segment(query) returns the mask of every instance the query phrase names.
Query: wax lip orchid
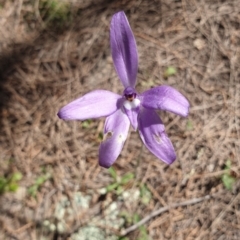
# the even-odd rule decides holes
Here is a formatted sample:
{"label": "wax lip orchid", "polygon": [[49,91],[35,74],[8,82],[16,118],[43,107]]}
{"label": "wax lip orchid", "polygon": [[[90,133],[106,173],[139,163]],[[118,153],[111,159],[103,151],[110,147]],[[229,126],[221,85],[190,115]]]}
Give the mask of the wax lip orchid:
{"label": "wax lip orchid", "polygon": [[115,162],[121,151],[127,137],[130,125],[136,130],[138,129],[141,138],[146,147],[158,158],[168,164],[173,163],[176,158],[176,154],[173,146],[165,131],[164,125],[155,110],[166,110],[184,117],[188,116],[189,102],[183,95],[173,88],[169,86],[159,86],[148,90],[139,95],[135,89],[138,66],[138,54],[135,39],[125,13],[122,11],[113,15],[110,28],[110,41],[113,61],[117,73],[125,89],[124,90],[122,96],[105,90],[95,90],[71,102],[59,110],[58,114],[59,118],[66,120],[83,120],[102,117],[107,117],[105,122],[104,131],[104,138],[99,149],[99,164],[103,167],[108,168]]}

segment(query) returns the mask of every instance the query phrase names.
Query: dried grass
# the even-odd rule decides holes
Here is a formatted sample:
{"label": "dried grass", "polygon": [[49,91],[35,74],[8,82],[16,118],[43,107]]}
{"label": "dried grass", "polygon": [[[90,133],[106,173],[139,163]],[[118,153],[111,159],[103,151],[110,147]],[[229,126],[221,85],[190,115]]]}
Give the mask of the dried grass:
{"label": "dried grass", "polygon": [[[39,190],[35,199],[27,195],[5,193],[1,198],[0,235],[2,239],[38,239],[45,234],[51,239],[70,239],[71,233],[78,228],[85,225],[93,216],[102,214],[97,189],[108,185],[111,181],[108,171],[98,166],[98,155],[99,135],[102,130],[104,119],[92,121],[87,129],[80,121],[65,122],[58,119],[56,113],[60,107],[77,97],[93,89],[107,89],[121,94],[122,89],[113,67],[109,46],[109,24],[112,14],[121,9],[126,11],[137,41],[139,56],[138,90],[142,91],[150,87],[166,83],[176,88],[188,98],[191,104],[190,116],[184,119],[169,113],[160,113],[169,135],[177,151],[178,159],[172,166],[167,166],[156,159],[142,144],[137,133],[131,132],[121,155],[114,166],[119,176],[131,171],[137,176],[129,189],[139,182],[147,185],[153,197],[147,207],[139,203],[131,206],[121,206],[133,214],[137,213],[143,218],[158,208],[193,198],[211,195],[211,199],[197,204],[171,209],[152,219],[146,225],[152,239],[240,239],[239,177],[240,151],[240,98],[240,72],[239,68],[240,56],[240,33],[239,29],[240,17],[240,4],[239,0],[225,1],[214,0],[188,1],[88,1],[71,1],[74,21],[62,28],[56,30],[51,26],[43,25],[36,4],[24,1],[7,1],[0,10],[1,14],[0,25],[0,112],[1,116],[0,123],[1,175],[6,175],[19,170],[24,176],[20,184],[22,189],[28,189],[45,168],[53,175]],[[91,211],[80,213],[68,223],[68,235],[45,233],[41,224],[44,220],[52,217],[56,204],[62,196],[67,196],[70,200],[76,190],[92,194]],[[237,180],[232,191],[225,189],[220,178],[223,172],[224,165],[229,158],[232,163],[232,168],[237,175]],[[163,73],[168,66],[175,66],[178,71],[176,75],[164,80]],[[129,233],[129,239],[137,239],[139,232]],[[114,200],[114,194],[108,194],[107,198]],[[8,164],[8,159],[12,159],[12,163]]]}

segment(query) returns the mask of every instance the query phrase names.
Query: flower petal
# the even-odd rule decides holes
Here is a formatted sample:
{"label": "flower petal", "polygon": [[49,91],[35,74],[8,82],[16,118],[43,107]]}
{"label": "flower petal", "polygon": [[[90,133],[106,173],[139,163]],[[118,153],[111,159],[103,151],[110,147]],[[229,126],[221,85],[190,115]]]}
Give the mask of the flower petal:
{"label": "flower petal", "polygon": [[112,55],[113,61],[118,75],[125,88],[126,87],[130,86],[135,88],[138,66],[138,57],[136,43],[135,39],[125,13],[122,11],[113,15],[111,23],[110,32],[110,39]]}
{"label": "flower petal", "polygon": [[105,90],[97,90],[89,93],[71,102],[62,108],[60,110],[58,113],[58,117],[65,120],[83,120],[100,117],[107,116],[115,112],[118,108],[119,102],[122,98],[123,97],[119,95]]}
{"label": "flower petal", "polygon": [[121,109],[120,109],[108,117],[106,119],[104,129],[104,139],[100,146],[99,153],[99,162],[100,166],[107,168],[109,168],[115,161],[119,155],[123,147],[125,141],[127,137],[130,124],[130,123],[127,116],[123,113]]}
{"label": "flower petal", "polygon": [[161,85],[163,86],[153,88],[142,93],[142,105],[147,108],[166,110],[185,117],[188,115],[189,109],[189,103],[187,99],[179,92],[175,89],[169,86]]}
{"label": "flower petal", "polygon": [[155,111],[150,109],[142,108],[140,111],[138,120],[139,122],[139,130],[140,136],[142,140],[146,146],[153,154],[164,162],[168,164],[170,164],[174,162],[176,158],[176,156],[174,148],[170,140],[165,132],[165,129],[163,124],[161,120]]}
{"label": "flower petal", "polygon": [[136,98],[135,99],[131,101],[125,100],[123,103],[124,109],[134,130],[136,131],[138,127],[138,115],[140,107],[140,100]]}

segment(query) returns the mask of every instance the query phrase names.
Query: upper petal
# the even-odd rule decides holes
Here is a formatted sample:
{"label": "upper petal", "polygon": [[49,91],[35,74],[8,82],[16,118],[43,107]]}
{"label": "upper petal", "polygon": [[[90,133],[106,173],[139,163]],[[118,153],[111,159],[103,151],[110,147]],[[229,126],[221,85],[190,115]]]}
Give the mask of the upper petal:
{"label": "upper petal", "polygon": [[155,111],[150,109],[142,108],[140,111],[138,119],[139,123],[139,130],[140,136],[142,140],[148,149],[157,157],[166,163],[169,164],[173,163],[175,161],[176,157],[175,151],[170,139],[168,137],[166,133],[165,134],[165,129],[163,124],[161,120]]}
{"label": "upper petal", "polygon": [[118,108],[118,103],[121,98],[122,100],[122,96],[119,95],[105,90],[95,90],[71,102],[62,108],[60,110],[58,113],[58,117],[65,120],[83,120],[100,117],[107,116],[115,112]]}
{"label": "upper petal", "polygon": [[138,66],[138,57],[136,43],[135,39],[125,13],[122,11],[113,15],[110,28],[110,41],[113,61],[118,75],[125,88],[129,86],[134,87],[136,83],[136,79]]}
{"label": "upper petal", "polygon": [[146,91],[141,95],[142,97],[142,105],[147,108],[166,110],[185,117],[188,115],[189,109],[189,103],[187,99],[179,92],[175,89],[169,86],[161,85],[163,86],[156,87]]}
{"label": "upper petal", "polygon": [[114,113],[106,118],[104,129],[104,139],[101,144],[100,146],[99,153],[99,162],[100,166],[107,168],[109,168],[115,161],[119,155],[123,147],[125,141],[127,137],[130,123],[127,116],[123,113],[121,109],[119,109]]}

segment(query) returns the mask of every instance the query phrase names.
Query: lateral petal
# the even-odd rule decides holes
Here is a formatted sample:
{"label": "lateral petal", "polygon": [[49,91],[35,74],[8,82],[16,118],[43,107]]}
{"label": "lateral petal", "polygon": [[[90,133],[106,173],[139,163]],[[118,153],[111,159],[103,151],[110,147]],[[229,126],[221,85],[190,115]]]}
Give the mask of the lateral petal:
{"label": "lateral petal", "polygon": [[99,150],[99,165],[105,168],[109,168],[116,160],[120,153],[127,137],[130,124],[128,117],[123,113],[121,109],[119,109],[114,113],[106,118],[104,129],[104,139],[101,144]]}
{"label": "lateral petal", "polygon": [[59,118],[66,120],[84,120],[93,118],[97,118],[107,116],[115,112],[118,108],[119,102],[122,98],[123,97],[119,95],[105,90],[97,90],[90,92],[83,96],[71,102],[59,110],[58,114],[57,114]]}
{"label": "lateral petal", "polygon": [[113,60],[116,71],[121,81],[125,87],[132,86],[130,87],[135,87],[138,67],[138,56],[136,42],[130,26],[125,13],[122,11],[113,15],[110,28],[110,40],[112,55]]}
{"label": "lateral petal", "polygon": [[189,109],[189,105],[190,107],[188,100],[179,92],[175,89],[169,86],[161,85],[163,86],[156,87],[146,91],[141,94],[142,100],[142,105],[147,108],[155,109],[166,110],[185,117],[188,115]]}
{"label": "lateral petal", "polygon": [[142,108],[140,111],[138,120],[139,122],[139,130],[140,136],[142,140],[145,145],[153,154],[164,162],[168,164],[170,164],[174,162],[176,158],[176,154],[173,146],[170,140],[165,132],[165,128],[161,120],[155,111],[150,109]]}

